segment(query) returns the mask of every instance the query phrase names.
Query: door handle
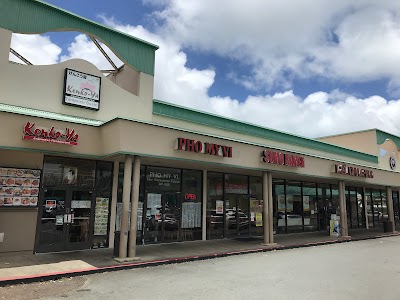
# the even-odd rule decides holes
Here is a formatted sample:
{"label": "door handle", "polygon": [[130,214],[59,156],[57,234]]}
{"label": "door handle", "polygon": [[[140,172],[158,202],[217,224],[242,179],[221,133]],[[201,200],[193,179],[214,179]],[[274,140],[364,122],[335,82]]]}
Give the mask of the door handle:
{"label": "door handle", "polygon": [[74,214],[64,214],[64,224],[69,224],[74,223]]}

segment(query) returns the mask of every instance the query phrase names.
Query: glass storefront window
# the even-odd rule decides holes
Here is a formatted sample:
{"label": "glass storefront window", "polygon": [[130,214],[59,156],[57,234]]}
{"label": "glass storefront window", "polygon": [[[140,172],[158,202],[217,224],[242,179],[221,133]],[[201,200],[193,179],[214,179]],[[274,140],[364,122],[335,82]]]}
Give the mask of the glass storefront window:
{"label": "glass storefront window", "polygon": [[303,204],[304,226],[304,231],[318,231],[318,211],[317,194],[316,183],[308,182],[303,182],[302,185]]}
{"label": "glass storefront window", "polygon": [[274,232],[278,233],[286,233],[286,206],[285,185],[285,181],[283,180],[275,180],[273,179],[274,211]]}
{"label": "glass storefront window", "polygon": [[263,207],[264,203],[262,193],[262,177],[250,177],[249,181],[250,183],[250,234],[253,236],[263,236]]}
{"label": "glass storefront window", "polygon": [[216,239],[224,237],[224,217],[225,211],[223,197],[223,173],[216,173],[208,172],[207,185],[208,194],[207,199],[207,239]]}
{"label": "glass storefront window", "polygon": [[248,177],[241,175],[225,174],[224,189],[225,213],[225,236],[229,238],[230,237],[235,237],[239,235],[249,235],[249,216]]}
{"label": "glass storefront window", "polygon": [[367,208],[366,206],[367,212],[367,216],[368,220],[367,220],[369,227],[373,227],[374,225],[374,208],[372,202],[372,197],[371,193],[372,193],[371,189],[365,189],[365,196],[366,202]]}
{"label": "glass storefront window", "polygon": [[351,228],[358,228],[359,225],[358,220],[358,209],[359,209],[358,205],[356,189],[353,187],[347,187],[346,185],[346,203],[347,215],[348,227]]}
{"label": "glass storefront window", "polygon": [[331,197],[331,189],[329,184],[317,184],[317,191],[318,205],[319,227],[320,230],[329,230],[329,224],[333,210],[333,207]]}
{"label": "glass storefront window", "polygon": [[112,192],[112,188],[113,162],[97,162],[96,167],[96,176],[95,191],[96,195],[94,228],[93,246],[94,248],[101,247],[107,247],[108,245],[109,219],[111,203]]}
{"label": "glass storefront window", "polygon": [[399,215],[400,215],[399,208],[400,210],[399,199],[399,192],[397,191],[393,191],[392,194],[393,204],[394,214],[395,224],[398,225],[400,224],[400,220]]}
{"label": "glass storefront window", "polygon": [[382,222],[385,221],[387,221],[389,219],[388,214],[387,203],[386,190],[381,190],[381,197],[382,201],[381,208]]}
{"label": "glass storefront window", "polygon": [[183,170],[182,177],[182,211],[181,234],[181,240],[200,240],[202,237],[202,171],[187,170]]}
{"label": "glass storefront window", "polygon": [[373,216],[373,220],[374,226],[378,226],[382,225],[382,202],[380,190],[372,190],[372,196]]}
{"label": "glass storefront window", "polygon": [[358,210],[358,216],[359,228],[365,228],[366,226],[365,212],[364,201],[363,188],[356,188],[356,194]]}
{"label": "glass storefront window", "polygon": [[303,232],[303,207],[301,183],[297,182],[287,181],[286,186],[286,211],[287,233]]}
{"label": "glass storefront window", "polygon": [[43,186],[49,187],[60,186],[78,187],[89,188],[93,188],[95,183],[95,161],[79,159],[75,159],[59,157],[46,157],[44,166],[43,175]]}
{"label": "glass storefront window", "polygon": [[[194,170],[186,170],[162,167],[145,166],[141,166],[140,173],[139,200],[138,206],[137,229],[137,243],[145,243],[168,242],[186,240],[197,240],[202,238],[202,172]],[[120,164],[118,194],[116,226],[116,231],[120,231],[122,203],[122,196],[124,164]]]}

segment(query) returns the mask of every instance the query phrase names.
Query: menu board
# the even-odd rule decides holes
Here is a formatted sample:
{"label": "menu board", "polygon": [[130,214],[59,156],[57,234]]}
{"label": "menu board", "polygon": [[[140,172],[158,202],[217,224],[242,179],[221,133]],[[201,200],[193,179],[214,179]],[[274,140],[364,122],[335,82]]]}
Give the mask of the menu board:
{"label": "menu board", "polygon": [[107,235],[108,218],[109,212],[109,198],[96,198],[95,214],[94,231],[94,235]]}
{"label": "menu board", "polygon": [[11,207],[37,207],[38,203],[38,199],[40,182],[40,170],[12,168],[0,168],[0,206]]}

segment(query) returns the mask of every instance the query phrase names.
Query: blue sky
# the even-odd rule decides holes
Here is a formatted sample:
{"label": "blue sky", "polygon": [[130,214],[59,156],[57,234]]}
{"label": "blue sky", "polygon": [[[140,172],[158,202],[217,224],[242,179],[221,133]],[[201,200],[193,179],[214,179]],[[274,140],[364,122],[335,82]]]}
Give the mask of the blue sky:
{"label": "blue sky", "polygon": [[[353,0],[338,0],[331,3],[314,0],[254,0],[246,2],[235,0],[220,0],[217,8],[212,0],[146,0],[138,1],[116,0],[46,0],[51,4],[159,45],[160,49],[156,53],[155,98],[280,130],[311,137],[321,136],[377,127],[400,136],[400,67],[400,12],[400,4],[395,1]],[[84,35],[73,33],[46,33],[34,39],[15,37],[14,48],[36,64],[56,63],[71,58],[78,57],[89,60],[100,68],[106,68],[104,61]],[[50,49],[45,57],[41,49]]]}

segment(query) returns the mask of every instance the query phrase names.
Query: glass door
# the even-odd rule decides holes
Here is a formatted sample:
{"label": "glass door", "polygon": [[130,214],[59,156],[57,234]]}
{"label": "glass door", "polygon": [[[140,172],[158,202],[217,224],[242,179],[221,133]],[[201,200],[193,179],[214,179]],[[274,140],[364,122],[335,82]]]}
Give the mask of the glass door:
{"label": "glass door", "polygon": [[163,242],[172,242],[180,240],[180,221],[181,217],[180,200],[180,193],[172,192],[174,193],[164,193],[162,225],[163,233]]}
{"label": "glass door", "polygon": [[41,206],[40,206],[36,245],[36,252],[52,252],[87,249],[91,248],[93,216],[92,208],[93,198],[93,191],[75,190],[69,188],[61,189],[53,188],[55,189],[43,189],[40,199]]}
{"label": "glass door", "polygon": [[64,225],[64,217],[67,212],[66,204],[67,194],[67,190],[47,189],[42,192],[39,210],[39,218],[36,245],[36,252],[48,252],[61,251],[65,249],[65,237],[67,228]]}
{"label": "glass door", "polygon": [[71,215],[71,222],[66,224],[68,229],[67,232],[67,242],[66,246],[67,250],[71,250],[88,249],[91,247],[91,237],[90,230],[92,222],[92,214],[93,192],[90,190],[71,190],[69,194],[70,196],[70,200],[68,204],[70,204],[68,208]]}
{"label": "glass door", "polygon": [[226,230],[225,235],[227,238],[231,238],[239,236],[248,236],[249,234],[250,208],[249,195],[225,194],[225,205],[226,209],[225,220],[225,224]]}

